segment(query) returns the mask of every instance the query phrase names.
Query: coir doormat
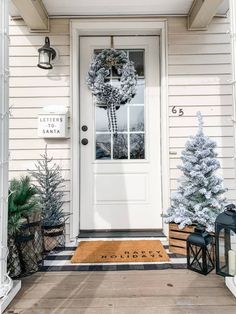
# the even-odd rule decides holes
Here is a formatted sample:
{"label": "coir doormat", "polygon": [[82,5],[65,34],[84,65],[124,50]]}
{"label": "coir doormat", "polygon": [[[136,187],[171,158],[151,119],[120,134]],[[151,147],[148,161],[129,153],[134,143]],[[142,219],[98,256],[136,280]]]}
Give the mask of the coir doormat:
{"label": "coir doormat", "polygon": [[115,262],[113,263],[136,262],[166,262],[170,260],[162,244],[159,240],[128,240],[126,241],[84,241],[80,242],[71,260],[72,263],[108,263]]}

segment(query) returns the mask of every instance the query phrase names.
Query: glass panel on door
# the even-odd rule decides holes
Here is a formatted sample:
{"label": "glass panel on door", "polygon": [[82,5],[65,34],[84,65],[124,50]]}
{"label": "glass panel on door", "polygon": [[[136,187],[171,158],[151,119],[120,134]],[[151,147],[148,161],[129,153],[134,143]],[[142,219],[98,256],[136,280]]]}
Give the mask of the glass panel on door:
{"label": "glass panel on door", "polygon": [[[117,137],[109,131],[106,107],[97,105],[96,104],[95,117],[96,147],[96,160],[103,160],[132,159],[130,160],[139,159],[145,159],[145,103],[144,99],[145,83],[144,54],[144,50],[125,50],[130,60],[132,60],[138,75],[137,88],[136,86],[137,91],[135,96],[130,103],[116,107],[116,111],[118,130]],[[107,80],[113,85],[119,86],[119,76],[114,69],[112,70]],[[95,55],[102,50],[94,50]]]}

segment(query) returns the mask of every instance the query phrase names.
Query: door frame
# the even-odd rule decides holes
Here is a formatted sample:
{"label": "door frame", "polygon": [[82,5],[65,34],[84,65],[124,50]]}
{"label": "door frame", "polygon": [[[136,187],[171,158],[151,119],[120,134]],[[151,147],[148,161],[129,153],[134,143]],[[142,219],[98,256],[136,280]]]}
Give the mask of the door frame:
{"label": "door frame", "polygon": [[[160,118],[161,124],[160,130],[161,134],[161,194],[162,212],[164,213],[169,205],[170,194],[169,171],[169,147],[168,90],[168,67],[167,63],[168,59],[167,48],[167,19],[147,18],[92,18],[88,19],[72,20],[70,26],[71,41],[70,44],[70,57],[71,103],[71,115],[70,119],[71,131],[71,178],[70,235],[72,241],[79,235],[80,215],[80,197],[78,188],[80,183],[80,162],[79,158],[80,154],[80,145],[79,140],[80,136],[79,119],[80,106],[79,101],[79,85],[80,36],[96,36],[101,35],[105,36],[114,35],[160,35],[160,50],[159,54],[160,62],[160,82],[161,86],[160,90],[161,94],[160,96],[161,116]],[[168,236],[168,226],[164,224],[163,232]]]}

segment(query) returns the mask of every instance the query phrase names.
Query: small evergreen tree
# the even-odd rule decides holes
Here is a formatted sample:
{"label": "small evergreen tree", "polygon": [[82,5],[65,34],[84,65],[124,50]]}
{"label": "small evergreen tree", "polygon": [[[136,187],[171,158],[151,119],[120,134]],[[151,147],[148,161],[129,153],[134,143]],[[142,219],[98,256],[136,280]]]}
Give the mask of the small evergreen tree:
{"label": "small evergreen tree", "polygon": [[222,212],[226,202],[221,196],[227,189],[224,189],[222,184],[223,180],[214,173],[220,166],[219,162],[216,158],[217,154],[215,150],[217,144],[208,137],[203,134],[203,123],[201,113],[198,112],[199,129],[196,135],[191,137],[186,143],[185,148],[182,152],[181,157],[183,165],[178,167],[183,173],[183,175],[179,181],[180,185],[175,193],[174,192],[171,198],[171,206],[167,211],[164,220],[167,223],[174,222],[178,224],[180,228],[184,228],[185,226],[199,223],[206,227],[206,230],[210,232],[214,231],[214,226],[215,220],[219,213]]}
{"label": "small evergreen tree", "polygon": [[61,170],[59,166],[54,163],[52,165],[53,157],[49,158],[47,152],[47,145],[44,154],[42,155],[43,159],[42,161],[40,160],[35,164],[36,170],[30,172],[32,176],[36,179],[38,184],[36,187],[39,197],[42,208],[42,222],[43,226],[55,226],[65,222],[65,218],[67,215],[63,212],[63,208],[64,201],[62,200],[64,195],[63,187],[64,180],[61,175]]}

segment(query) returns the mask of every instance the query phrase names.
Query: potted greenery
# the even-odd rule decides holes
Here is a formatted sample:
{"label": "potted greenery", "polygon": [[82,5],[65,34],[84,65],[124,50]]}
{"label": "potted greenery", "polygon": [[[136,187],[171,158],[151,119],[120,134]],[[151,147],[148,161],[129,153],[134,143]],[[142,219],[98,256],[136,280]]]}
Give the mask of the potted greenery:
{"label": "potted greenery", "polygon": [[57,247],[61,247],[65,246],[65,222],[67,218],[68,214],[64,213],[63,208],[64,201],[63,200],[64,193],[63,191],[63,187],[64,180],[61,175],[61,168],[53,162],[53,158],[49,158],[47,152],[47,147],[46,145],[45,152],[42,156],[43,159],[38,161],[35,166],[37,170],[31,171],[31,175],[36,179],[37,183],[36,187],[39,197],[42,209],[42,226],[44,242],[44,247],[45,251],[50,251]]}
{"label": "potted greenery", "polygon": [[190,233],[194,231],[194,226],[200,224],[204,226],[208,232],[214,232],[214,228],[216,217],[223,211],[226,204],[226,199],[220,196],[227,190],[223,188],[223,180],[215,174],[220,167],[220,163],[217,159],[217,154],[215,150],[217,144],[208,137],[203,134],[203,123],[201,114],[198,111],[198,117],[199,125],[197,134],[188,140],[181,155],[183,165],[178,167],[183,174],[179,181],[180,183],[176,192],[172,194],[171,202],[171,206],[164,217],[164,221],[169,224],[169,250],[176,253],[186,254],[186,239]]}
{"label": "potted greenery", "polygon": [[37,190],[30,184],[30,179],[27,175],[26,177],[21,177],[18,181],[17,179],[13,179],[10,184],[9,190],[8,205],[8,246],[9,250],[8,263],[8,267],[11,277],[17,277],[23,273],[28,273],[33,272],[38,270],[37,262],[35,254],[33,245],[34,235],[29,233],[29,231],[24,227],[27,222],[26,216],[31,212],[39,208],[39,204],[36,197]]}

